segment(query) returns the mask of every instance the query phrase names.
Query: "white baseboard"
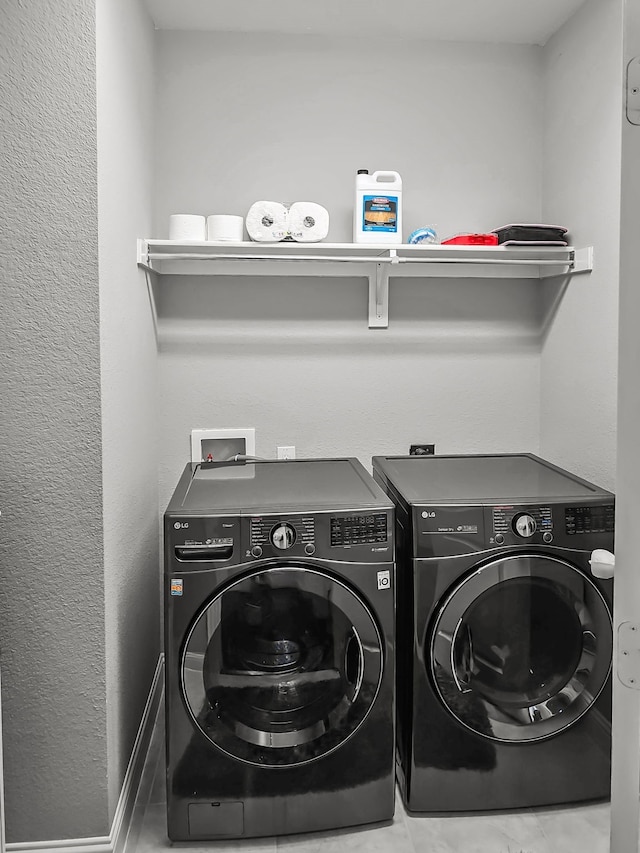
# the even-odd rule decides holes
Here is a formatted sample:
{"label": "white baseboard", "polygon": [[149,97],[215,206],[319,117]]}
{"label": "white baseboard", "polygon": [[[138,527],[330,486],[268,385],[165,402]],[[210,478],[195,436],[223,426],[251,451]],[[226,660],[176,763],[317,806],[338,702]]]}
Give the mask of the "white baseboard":
{"label": "white baseboard", "polygon": [[121,853],[125,844],[130,825],[141,775],[157,714],[162,693],[164,664],[164,655],[160,654],[149,693],[123,782],[109,836],[32,842],[10,842],[5,845],[6,853],[45,853],[50,850],[54,853]]}

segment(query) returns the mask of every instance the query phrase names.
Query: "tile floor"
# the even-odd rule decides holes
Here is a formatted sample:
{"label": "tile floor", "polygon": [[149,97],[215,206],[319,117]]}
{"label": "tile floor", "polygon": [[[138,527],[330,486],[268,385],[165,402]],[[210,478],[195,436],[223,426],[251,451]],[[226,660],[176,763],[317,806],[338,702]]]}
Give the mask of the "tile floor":
{"label": "tile floor", "polygon": [[[578,807],[528,810],[518,813],[439,817],[415,817],[407,815],[398,796],[395,818],[391,825],[264,839],[225,841],[183,845],[197,853],[202,850],[218,853],[336,853],[463,853],[575,853],[582,851],[605,853],[609,850],[609,805],[604,803]],[[124,853],[152,853],[172,846],[166,837],[164,773],[164,719],[161,705],[143,772]]]}

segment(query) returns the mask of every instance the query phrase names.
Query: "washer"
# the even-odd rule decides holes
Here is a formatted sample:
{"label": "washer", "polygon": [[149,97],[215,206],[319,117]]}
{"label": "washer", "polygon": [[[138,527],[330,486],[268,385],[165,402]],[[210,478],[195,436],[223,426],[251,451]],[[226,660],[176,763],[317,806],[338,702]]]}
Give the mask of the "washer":
{"label": "washer", "polygon": [[173,841],[282,835],[390,820],[394,812],[394,509],[390,500],[356,459],[239,462],[187,466],[165,514],[165,638],[168,836]]}
{"label": "washer", "polygon": [[610,744],[612,636],[612,581],[593,578],[588,561],[594,548],[614,549],[614,495],[531,454],[488,456],[375,457],[374,476],[396,503],[398,641],[397,658],[397,773],[406,808],[415,812],[450,812],[518,808],[607,798],[610,786]]}

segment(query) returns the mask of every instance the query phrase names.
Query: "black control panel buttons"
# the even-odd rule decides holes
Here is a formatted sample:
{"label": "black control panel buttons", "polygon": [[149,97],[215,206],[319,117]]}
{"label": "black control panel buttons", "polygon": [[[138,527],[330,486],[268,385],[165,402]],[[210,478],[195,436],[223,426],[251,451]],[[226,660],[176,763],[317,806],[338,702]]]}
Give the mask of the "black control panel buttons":
{"label": "black control panel buttons", "polygon": [[351,546],[386,542],[388,538],[387,525],[387,517],[385,513],[350,516],[331,517],[330,526],[331,546]]}
{"label": "black control panel buttons", "polygon": [[576,535],[610,533],[614,532],[615,510],[614,505],[602,505],[598,506],[578,506],[565,508],[565,530],[567,535]]}

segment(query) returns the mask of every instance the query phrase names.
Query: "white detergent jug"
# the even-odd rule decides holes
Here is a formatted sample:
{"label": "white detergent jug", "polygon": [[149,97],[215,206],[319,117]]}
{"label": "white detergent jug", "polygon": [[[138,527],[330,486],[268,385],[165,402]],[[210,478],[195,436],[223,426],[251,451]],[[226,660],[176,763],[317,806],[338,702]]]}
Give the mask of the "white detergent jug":
{"label": "white detergent jug", "polygon": [[396,171],[377,171],[370,175],[368,170],[358,170],[356,180],[353,235],[354,243],[402,244],[402,179]]}

